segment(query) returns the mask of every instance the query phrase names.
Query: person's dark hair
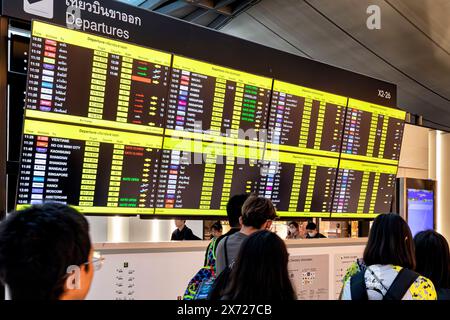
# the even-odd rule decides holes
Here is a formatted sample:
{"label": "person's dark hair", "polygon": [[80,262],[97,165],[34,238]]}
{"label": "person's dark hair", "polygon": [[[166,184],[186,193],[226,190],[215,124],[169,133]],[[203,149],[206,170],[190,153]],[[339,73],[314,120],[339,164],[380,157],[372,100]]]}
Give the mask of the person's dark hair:
{"label": "person's dark hair", "polygon": [[266,230],[262,230],[252,234],[243,242],[237,258],[230,275],[230,281],[225,291],[224,299],[249,301],[250,300],[296,300],[296,295],[289,277],[288,270],[288,254],[286,246],[283,240],[274,233]]}
{"label": "person's dark hair", "polygon": [[41,205],[36,205],[22,211],[14,212],[9,215],[6,220],[0,223],[0,280],[8,286],[12,300],[58,300],[63,293],[67,272],[67,268],[72,265],[79,266],[88,261],[91,248],[91,243],[89,235],[89,226],[86,218],[74,209],[64,205],[55,203],[50,203]]}
{"label": "person's dark hair", "polygon": [[305,229],[309,230],[313,230],[317,229],[317,225],[313,222],[308,222],[306,227]]}
{"label": "person's dark hair", "polygon": [[437,289],[443,288],[446,289],[450,288],[450,255],[448,242],[446,240],[442,235],[432,230],[419,232],[414,238],[416,258],[416,271],[422,275],[430,279]]}
{"label": "person's dark hair", "polygon": [[242,213],[242,206],[249,196],[249,194],[238,194],[240,195],[235,195],[230,198],[228,202],[226,207],[228,219],[229,221],[230,227],[235,228],[240,227],[239,219]]}
{"label": "person's dark hair", "polygon": [[211,231],[213,229],[218,231],[222,231],[223,229],[223,228],[220,221],[216,221],[211,227]]}
{"label": "person's dark hair", "polygon": [[268,220],[272,220],[276,218],[276,211],[270,199],[265,198],[252,194],[248,198],[245,202],[242,207],[242,224],[248,227],[253,227],[257,229],[261,228],[264,223]]}
{"label": "person's dark hair", "polygon": [[297,230],[299,228],[299,224],[298,223],[294,221],[290,221],[288,224],[288,226],[289,226],[293,225]]}
{"label": "person's dark hair", "polygon": [[368,266],[376,264],[387,265],[395,265],[414,270],[416,265],[413,239],[408,224],[398,214],[391,213],[387,214],[381,214],[376,217],[370,231],[368,241],[363,256],[364,263]]}

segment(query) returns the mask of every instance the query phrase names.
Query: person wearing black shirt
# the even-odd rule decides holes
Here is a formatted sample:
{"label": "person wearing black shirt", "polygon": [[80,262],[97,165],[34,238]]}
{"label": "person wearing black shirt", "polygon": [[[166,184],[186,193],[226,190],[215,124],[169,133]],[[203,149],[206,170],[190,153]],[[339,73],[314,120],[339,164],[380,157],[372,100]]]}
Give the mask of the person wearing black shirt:
{"label": "person wearing black shirt", "polygon": [[226,207],[227,215],[230,227],[231,227],[229,231],[218,238],[216,242],[216,250],[220,241],[224,239],[224,238],[233,234],[240,231],[241,227],[239,220],[242,214],[242,206],[249,196],[249,194],[239,194],[231,197],[228,202]]}
{"label": "person wearing black shirt", "polygon": [[325,238],[327,237],[317,231],[317,226],[315,223],[311,222],[309,222],[306,227],[307,234],[306,235],[306,239]]}
{"label": "person wearing black shirt", "polygon": [[200,238],[193,234],[192,230],[188,227],[185,224],[186,220],[176,219],[175,222],[177,229],[174,230],[171,237],[171,240],[179,241],[184,240],[201,240]]}

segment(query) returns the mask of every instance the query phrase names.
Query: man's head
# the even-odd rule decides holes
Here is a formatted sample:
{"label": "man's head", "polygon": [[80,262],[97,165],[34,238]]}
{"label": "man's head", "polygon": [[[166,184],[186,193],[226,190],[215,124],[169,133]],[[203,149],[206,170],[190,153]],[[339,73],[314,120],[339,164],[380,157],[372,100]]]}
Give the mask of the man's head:
{"label": "man's head", "polygon": [[211,231],[212,237],[219,238],[222,234],[223,227],[222,226],[220,222],[221,221],[216,221],[211,227]]}
{"label": "man's head", "polygon": [[[67,206],[55,203],[33,206],[25,210],[10,214],[7,219],[0,224],[0,279],[8,286],[12,300],[46,300],[69,299],[84,299],[89,290],[93,275],[93,265],[87,262],[92,261],[92,248],[89,233],[89,226],[87,220],[75,210]],[[75,268],[79,271],[76,278],[79,289],[73,289],[73,276],[68,273],[68,268]]]}
{"label": "man's head", "polygon": [[288,224],[288,229],[290,233],[294,235],[299,233],[299,227],[298,223],[294,221],[290,221]]}
{"label": "man's head", "polygon": [[235,195],[229,199],[228,203],[227,204],[227,213],[230,226],[230,227],[235,228],[239,228],[240,226],[240,219],[242,212],[242,206],[249,196],[249,194],[242,194],[238,195]]}
{"label": "man's head", "polygon": [[246,227],[251,227],[258,230],[263,229],[270,229],[272,222],[276,217],[276,211],[271,201],[267,198],[259,197],[256,195],[250,195],[243,205],[242,208],[242,215],[240,219],[242,225]]}
{"label": "man's head", "polygon": [[184,226],[186,222],[186,220],[180,219],[175,219],[175,226],[179,229],[181,230]]}
{"label": "man's head", "polygon": [[317,225],[313,222],[309,222],[306,227],[306,231],[310,237],[314,237],[318,232],[317,229]]}

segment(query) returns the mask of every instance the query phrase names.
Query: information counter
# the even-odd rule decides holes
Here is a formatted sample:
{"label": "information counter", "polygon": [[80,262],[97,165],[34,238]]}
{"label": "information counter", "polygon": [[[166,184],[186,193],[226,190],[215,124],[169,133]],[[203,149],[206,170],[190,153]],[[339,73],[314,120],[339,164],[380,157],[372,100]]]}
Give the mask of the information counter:
{"label": "information counter", "polygon": [[[103,268],[95,273],[93,283],[87,299],[114,300],[134,299],[139,300],[174,300],[182,296],[188,283],[193,276],[202,266],[208,241],[181,241],[183,242],[133,243],[101,243],[95,244],[95,249],[101,252],[105,258]],[[313,300],[328,300],[337,299],[342,286],[342,278],[350,264],[362,255],[367,239],[362,237],[357,239],[324,239],[290,240],[286,241],[289,253],[289,273],[297,293],[298,299]]]}

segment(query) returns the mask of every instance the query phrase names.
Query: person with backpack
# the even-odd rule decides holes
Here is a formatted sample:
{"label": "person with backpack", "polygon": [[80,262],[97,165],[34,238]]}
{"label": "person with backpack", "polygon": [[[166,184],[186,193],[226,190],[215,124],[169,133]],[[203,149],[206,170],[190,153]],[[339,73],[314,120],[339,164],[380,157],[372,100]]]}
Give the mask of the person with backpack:
{"label": "person with backpack", "polygon": [[272,222],[276,217],[276,211],[271,201],[271,200],[251,194],[242,206],[242,215],[239,219],[242,226],[240,231],[228,236],[218,244],[216,255],[217,256],[216,267],[217,274],[220,274],[228,266],[233,263],[237,256],[242,243],[248,236],[257,231],[271,228]]}
{"label": "person with backpack", "polygon": [[349,268],[341,295],[341,300],[436,300],[437,295],[433,283],[428,279],[415,272],[416,263],[413,238],[407,223],[397,214],[379,214],[374,220],[363,256],[363,261],[359,261]]}
{"label": "person with backpack", "polygon": [[218,238],[222,235],[222,231],[223,229],[221,224],[220,221],[216,221],[210,228],[211,232],[211,240],[206,250],[204,262],[204,266],[209,266],[213,268],[214,268],[214,274],[215,272],[216,254],[216,250]]}
{"label": "person with backpack", "polygon": [[230,274],[229,281],[224,292],[223,300],[260,301],[296,300],[296,294],[289,277],[288,268],[289,255],[284,241],[276,234],[267,230],[263,230],[255,232],[246,238],[240,249],[238,256]]}
{"label": "person with backpack", "polygon": [[220,241],[226,237],[240,231],[241,228],[240,219],[243,204],[249,196],[249,194],[238,194],[240,195],[235,195],[229,199],[226,209],[229,222],[231,228],[227,233],[212,240],[207,249],[203,266],[194,276],[190,281],[184,293],[183,298],[185,300],[202,300],[207,299],[209,295],[216,278],[216,267],[217,247]]}
{"label": "person with backpack", "polygon": [[276,217],[276,211],[271,200],[252,194],[248,198],[244,203],[242,207],[242,215],[239,220],[242,226],[240,231],[228,236],[218,245],[217,254],[217,260],[216,265],[217,275],[214,280],[210,285],[208,289],[208,300],[219,300],[223,298],[235,260],[239,252],[241,246],[247,237],[256,232],[261,230],[270,229],[272,222]]}
{"label": "person with backpack", "polygon": [[450,255],[449,246],[445,238],[440,234],[432,230],[418,232],[414,238],[416,258],[417,264],[416,271],[429,278],[433,283],[437,291],[437,300],[450,300]]}
{"label": "person with backpack", "polygon": [[224,238],[233,234],[240,231],[241,227],[240,218],[242,214],[242,207],[243,205],[250,195],[245,193],[243,194],[238,194],[231,197],[228,202],[226,208],[228,221],[231,228],[228,232],[217,238],[215,250],[215,255],[217,255],[217,246]]}

